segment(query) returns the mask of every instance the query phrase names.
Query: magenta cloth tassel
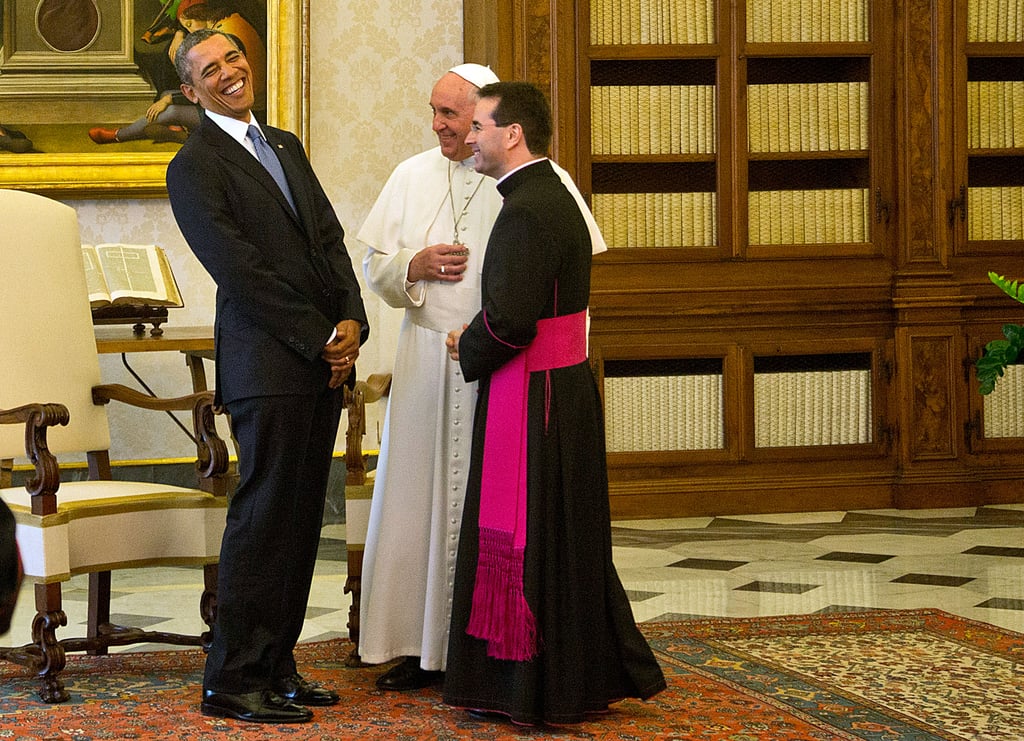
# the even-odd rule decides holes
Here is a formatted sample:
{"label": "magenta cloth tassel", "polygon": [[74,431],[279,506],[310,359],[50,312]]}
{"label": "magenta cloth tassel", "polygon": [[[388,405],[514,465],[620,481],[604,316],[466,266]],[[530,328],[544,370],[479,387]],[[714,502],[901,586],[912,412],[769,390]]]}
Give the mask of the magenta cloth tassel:
{"label": "magenta cloth tassel", "polygon": [[[523,583],[527,524],[528,390],[530,372],[578,364],[586,359],[586,314],[585,310],[576,314],[540,320],[537,324],[537,334],[528,347],[491,375],[482,466],[479,523],[479,552],[467,634],[488,641],[488,656],[499,659],[526,661],[537,655],[539,642],[535,617],[525,598]],[[548,421],[550,387],[546,378],[545,429]]]}
{"label": "magenta cloth tassel", "polygon": [[470,617],[467,629],[468,635],[488,641],[488,655],[493,658],[517,661],[528,661],[537,655],[536,621],[523,592],[524,549],[513,546],[513,533],[497,530],[480,530],[480,548]]}

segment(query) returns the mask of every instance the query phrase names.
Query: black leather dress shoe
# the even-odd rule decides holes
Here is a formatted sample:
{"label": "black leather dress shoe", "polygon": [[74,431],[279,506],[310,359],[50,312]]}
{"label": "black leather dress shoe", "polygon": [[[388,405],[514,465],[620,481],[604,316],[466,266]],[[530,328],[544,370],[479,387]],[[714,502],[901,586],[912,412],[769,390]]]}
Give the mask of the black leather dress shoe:
{"label": "black leather dress shoe", "polygon": [[430,671],[422,669],[419,664],[419,657],[406,657],[405,659],[379,677],[376,681],[376,686],[381,690],[402,691],[419,689],[440,683],[445,675],[442,671]]}
{"label": "black leather dress shoe", "polygon": [[330,706],[340,702],[340,695],[333,691],[309,682],[297,673],[290,676],[279,679],[274,682],[274,691],[284,698],[299,705],[308,706]]}
{"label": "black leather dress shoe", "polygon": [[508,720],[508,716],[506,716],[494,711],[475,709],[469,709],[465,711],[469,716],[475,720],[482,721]]}
{"label": "black leather dress shoe", "polygon": [[311,721],[313,715],[312,711],[300,706],[270,690],[264,690],[247,693],[220,693],[204,689],[201,709],[202,715],[231,718],[242,721],[262,723],[299,723]]}

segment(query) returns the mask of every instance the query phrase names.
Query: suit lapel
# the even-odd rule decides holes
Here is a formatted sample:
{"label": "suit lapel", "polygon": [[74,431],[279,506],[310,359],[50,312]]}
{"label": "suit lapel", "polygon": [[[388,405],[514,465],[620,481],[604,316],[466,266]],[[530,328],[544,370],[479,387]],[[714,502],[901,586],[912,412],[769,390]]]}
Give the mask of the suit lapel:
{"label": "suit lapel", "polygon": [[[214,145],[222,158],[236,166],[268,192],[300,227],[303,228],[302,220],[294,213],[287,200],[268,171],[263,166],[249,151],[215,124],[204,118],[201,129],[207,141]],[[289,160],[276,136],[271,140],[266,126],[263,131],[278,154],[290,185],[298,180],[294,175]],[[293,196],[296,200],[296,207],[301,210],[299,190],[292,185]]]}

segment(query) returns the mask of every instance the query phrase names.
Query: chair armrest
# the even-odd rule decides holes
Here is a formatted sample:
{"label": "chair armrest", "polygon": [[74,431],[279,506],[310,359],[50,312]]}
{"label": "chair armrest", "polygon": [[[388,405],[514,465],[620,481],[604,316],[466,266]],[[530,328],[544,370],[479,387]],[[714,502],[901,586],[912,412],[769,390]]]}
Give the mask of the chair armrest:
{"label": "chair armrest", "polygon": [[362,392],[364,403],[374,403],[389,394],[392,378],[392,374],[388,373],[379,373],[377,374],[372,374],[364,381],[357,381],[355,385],[355,391]]}
{"label": "chair armrest", "polygon": [[56,425],[67,425],[70,417],[69,410],[62,404],[53,403],[41,404],[37,403],[6,410],[0,408],[0,424],[25,424],[25,448],[26,456],[35,467],[35,475],[26,482],[26,488],[32,497],[34,514],[49,514],[46,510],[48,500],[52,511],[56,511],[56,500],[54,495],[59,486],[60,480],[59,463],[47,446],[47,428]]}
{"label": "chair armrest", "polygon": [[105,384],[92,387],[92,395],[94,404],[105,404],[111,401],[117,401],[139,408],[157,411],[191,411],[194,437],[197,450],[197,470],[202,481],[226,475],[229,467],[229,458],[227,445],[216,430],[215,415],[219,410],[214,404],[214,391],[203,391],[179,397],[156,397],[145,394],[120,384]]}
{"label": "chair armrest", "polygon": [[390,373],[371,374],[365,381],[357,381],[352,389],[345,388],[344,405],[348,413],[348,425],[346,433],[346,485],[364,485],[366,481],[366,462],[362,453],[362,444],[365,433],[365,404],[378,401],[389,394],[392,377]]}
{"label": "chair armrest", "polygon": [[158,397],[143,393],[121,384],[103,384],[92,387],[92,395],[94,404],[102,405],[112,401],[122,402],[140,408],[159,411],[186,411],[191,410],[198,404],[203,403],[208,396],[212,403],[213,391],[204,391],[178,397]]}

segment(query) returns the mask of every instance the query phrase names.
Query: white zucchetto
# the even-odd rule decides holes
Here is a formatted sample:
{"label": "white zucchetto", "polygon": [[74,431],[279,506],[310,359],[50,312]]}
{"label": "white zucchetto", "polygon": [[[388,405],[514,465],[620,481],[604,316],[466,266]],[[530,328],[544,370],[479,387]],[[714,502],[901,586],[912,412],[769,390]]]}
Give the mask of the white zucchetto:
{"label": "white zucchetto", "polygon": [[481,88],[488,84],[499,82],[499,78],[488,66],[472,63],[466,63],[450,68],[449,72],[453,73],[461,77],[477,87]]}

